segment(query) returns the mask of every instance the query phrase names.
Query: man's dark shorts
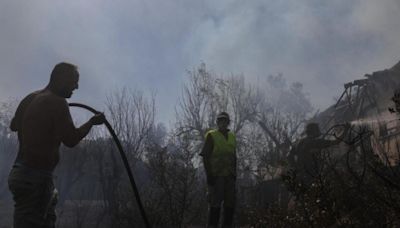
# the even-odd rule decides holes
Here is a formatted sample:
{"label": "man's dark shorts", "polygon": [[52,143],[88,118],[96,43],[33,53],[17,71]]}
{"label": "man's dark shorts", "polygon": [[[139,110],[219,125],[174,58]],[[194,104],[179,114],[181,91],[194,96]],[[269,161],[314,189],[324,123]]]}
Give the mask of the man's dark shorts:
{"label": "man's dark shorts", "polygon": [[22,166],[14,166],[11,171],[8,180],[9,188],[12,193],[15,204],[14,217],[14,228],[50,228],[55,226],[56,217],[55,208],[57,201],[57,192],[53,183],[53,176],[49,173],[35,170]]}

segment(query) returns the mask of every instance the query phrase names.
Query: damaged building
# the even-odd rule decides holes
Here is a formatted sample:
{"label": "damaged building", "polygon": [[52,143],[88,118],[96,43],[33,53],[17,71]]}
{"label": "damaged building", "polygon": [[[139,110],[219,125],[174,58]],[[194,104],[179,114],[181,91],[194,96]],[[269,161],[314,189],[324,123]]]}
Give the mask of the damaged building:
{"label": "damaged building", "polygon": [[391,68],[375,72],[371,74],[366,74],[364,78],[344,84],[344,90],[336,104],[330,107],[318,115],[315,119],[325,131],[337,125],[350,122],[353,128],[364,129],[368,130],[368,139],[374,153],[377,154],[384,163],[390,165],[397,165],[399,158],[399,147],[398,143],[400,139],[400,126],[399,115],[393,111],[394,104],[392,98],[396,90],[400,89],[400,62]]}
{"label": "damaged building", "polygon": [[[353,154],[355,159],[361,155],[365,150],[366,146],[369,147],[369,151],[375,156],[377,155],[383,163],[392,166],[398,164],[400,151],[400,122],[398,113],[394,113],[388,110],[394,107],[392,99],[395,91],[400,89],[400,62],[391,68],[367,74],[361,79],[344,84],[344,90],[340,95],[336,103],[314,117],[310,122],[318,122],[322,131],[338,135],[342,134],[343,128],[340,127],[350,122],[353,133],[350,140],[358,137],[354,132],[363,132],[362,140],[359,140],[352,145],[354,151],[359,151],[359,154]],[[278,167],[276,175],[263,181],[252,195],[258,195],[257,204],[262,205],[268,205],[277,201],[286,204],[289,196],[286,188],[280,179],[279,176],[285,172],[286,167]],[[331,147],[327,153],[338,161],[336,165],[338,169],[345,168],[347,164],[341,162],[346,160],[346,153],[349,149],[345,142],[339,145]],[[273,133],[269,131],[268,127],[260,123],[260,126],[266,134],[274,140],[279,145],[281,145],[278,139],[274,139]],[[247,187],[243,188],[241,192],[246,192]],[[333,135],[325,137],[334,139]],[[285,151],[291,150],[285,147]]]}

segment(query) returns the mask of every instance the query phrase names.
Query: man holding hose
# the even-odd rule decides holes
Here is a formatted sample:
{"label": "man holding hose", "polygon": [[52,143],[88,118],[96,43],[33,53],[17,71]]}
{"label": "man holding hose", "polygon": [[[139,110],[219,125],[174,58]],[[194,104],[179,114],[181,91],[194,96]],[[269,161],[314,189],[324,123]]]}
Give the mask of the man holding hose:
{"label": "man holding hose", "polygon": [[75,89],[78,89],[79,74],[76,66],[69,63],[62,62],[56,65],[52,71],[49,84],[43,89],[32,93],[27,96],[20,102],[10,126],[11,130],[18,133],[19,147],[17,157],[8,179],[9,187],[12,193],[15,202],[14,219],[14,228],[18,228],[55,227],[56,214],[55,213],[55,208],[57,201],[57,192],[53,183],[53,172],[59,160],[59,150],[61,143],[68,147],[73,147],[79,143],[89,132],[94,125],[99,125],[105,122],[104,114],[100,113],[95,115],[78,128],[74,126],[66,99],[71,97]]}

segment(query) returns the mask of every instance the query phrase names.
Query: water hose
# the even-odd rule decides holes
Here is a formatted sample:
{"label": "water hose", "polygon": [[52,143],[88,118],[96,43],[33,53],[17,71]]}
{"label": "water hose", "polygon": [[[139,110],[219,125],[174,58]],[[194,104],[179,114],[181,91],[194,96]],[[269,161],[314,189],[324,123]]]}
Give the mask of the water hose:
{"label": "water hose", "polygon": [[[127,158],[125,153],[124,153],[122,145],[115,132],[106,118],[104,125],[105,124],[108,130],[115,142],[122,159],[128,175],[131,185],[135,195],[138,206],[139,206],[140,212],[144,221],[146,228],[150,228],[151,227],[147,217],[141,200],[140,197],[136,183],[135,183],[133,175]],[[95,114],[101,113],[100,112],[89,106],[83,104],[77,103],[69,103],[69,106],[73,107],[77,107],[85,109]]]}

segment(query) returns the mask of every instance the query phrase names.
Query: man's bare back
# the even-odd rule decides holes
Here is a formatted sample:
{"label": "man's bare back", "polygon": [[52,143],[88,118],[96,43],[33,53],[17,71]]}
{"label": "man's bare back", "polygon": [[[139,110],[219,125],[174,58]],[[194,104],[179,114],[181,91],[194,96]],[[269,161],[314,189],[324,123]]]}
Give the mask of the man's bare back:
{"label": "man's bare back", "polygon": [[59,157],[59,148],[61,143],[71,147],[75,146],[85,135],[79,128],[75,128],[71,117],[66,99],[55,94],[48,89],[44,89],[33,93],[27,96],[21,103],[12,124],[17,126],[20,137],[20,149],[17,161],[29,167],[43,170],[52,171],[58,163]]}

